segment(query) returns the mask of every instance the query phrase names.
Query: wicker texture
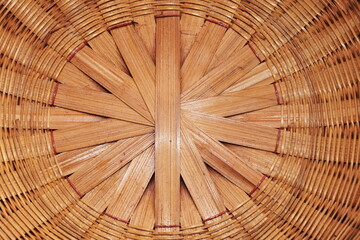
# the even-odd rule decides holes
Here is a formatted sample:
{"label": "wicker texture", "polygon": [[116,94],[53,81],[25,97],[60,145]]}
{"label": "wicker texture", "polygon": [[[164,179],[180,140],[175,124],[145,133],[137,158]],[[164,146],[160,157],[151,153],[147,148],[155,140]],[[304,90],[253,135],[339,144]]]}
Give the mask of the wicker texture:
{"label": "wicker texture", "polygon": [[62,0],[58,1],[36,0],[2,0],[0,7],[0,95],[1,99],[0,118],[0,239],[360,239],[360,42],[360,4],[355,0],[263,0],[259,1],[239,0]]}

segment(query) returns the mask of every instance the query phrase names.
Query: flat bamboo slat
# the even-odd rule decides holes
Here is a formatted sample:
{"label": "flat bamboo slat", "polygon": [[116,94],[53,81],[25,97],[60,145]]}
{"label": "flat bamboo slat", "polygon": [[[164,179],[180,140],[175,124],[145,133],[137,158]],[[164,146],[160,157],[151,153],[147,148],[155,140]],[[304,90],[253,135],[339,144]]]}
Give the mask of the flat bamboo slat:
{"label": "flat bamboo slat", "polygon": [[106,212],[129,223],[130,218],[133,213],[143,194],[154,172],[154,148],[155,147],[151,146],[141,154],[137,157],[132,160],[122,180],[117,187],[115,191],[113,199],[109,205]]}
{"label": "flat bamboo slat", "polygon": [[91,190],[103,181],[144,151],[150,146],[154,143],[154,138],[153,134],[130,138],[129,139],[121,140],[114,144],[106,150],[93,159],[82,166],[82,168],[69,177],[69,180],[76,186],[76,190],[83,195]]}
{"label": "flat bamboo slat", "polygon": [[172,228],[178,228],[180,223],[180,20],[177,11],[170,11],[163,14],[174,14],[174,16],[168,17],[160,17],[157,19],[156,40],[156,120],[155,129],[156,127],[155,139],[155,170],[157,174],[155,174],[155,207],[156,225],[164,231],[172,231]]}
{"label": "flat bamboo slat", "polygon": [[151,114],[154,118],[155,108],[155,65],[142,40],[137,33],[132,25],[128,25],[112,30],[111,32],[116,44],[122,55],[139,90]]}
{"label": "flat bamboo slat", "polygon": [[[204,75],[211,61],[214,56],[217,49],[226,31],[226,28],[211,22],[205,22],[192,47],[181,68],[181,73],[182,77],[181,84],[181,90],[182,94],[187,91],[195,85]],[[196,64],[197,68],[193,68],[194,64]],[[208,37],[211,36],[211,38]]]}
{"label": "flat bamboo slat", "polygon": [[279,97],[275,91],[273,86],[269,85],[268,86],[260,87],[231,93],[231,94],[212,97],[202,99],[193,101],[188,101],[182,104],[182,108],[189,111],[195,111],[218,116],[227,117],[240,114],[254,111],[278,105]]}
{"label": "flat bamboo slat", "polygon": [[134,212],[130,221],[131,226],[142,226],[145,228],[151,229],[154,227],[155,223],[155,187],[154,180],[152,180],[147,187],[139,203],[134,211]]}
{"label": "flat bamboo slat", "polygon": [[[260,128],[258,125],[254,124],[237,122],[236,120],[227,119],[219,117],[208,115],[191,112],[187,112],[186,115],[194,124],[206,133],[212,137],[219,141],[241,145],[264,150],[272,152],[276,150],[276,146],[278,141],[278,130],[271,128],[264,127]],[[217,127],[221,125],[221,128]]]}
{"label": "flat bamboo slat", "polygon": [[189,88],[185,91],[182,92],[182,100],[187,101],[191,99],[196,99],[215,96],[221,93],[233,84],[236,80],[240,78],[257,66],[259,63],[259,59],[255,56],[253,52],[249,46],[245,46],[239,53],[229,58],[196,82]]}
{"label": "flat bamboo slat", "polygon": [[87,89],[79,88],[74,88],[69,86],[65,85],[59,85],[54,93],[53,100],[53,105],[82,112],[89,113],[105,117],[108,117],[128,121],[148,125],[152,124],[144,118],[123,102],[113,95],[108,93],[93,91]]}
{"label": "flat bamboo slat", "polygon": [[[100,144],[114,141],[127,138],[141,135],[153,132],[153,127],[149,127],[147,126],[130,123],[118,120],[109,119],[104,121],[92,123],[83,124],[72,128],[57,130],[53,132],[54,140],[54,144],[55,148],[58,153],[77,149]],[[96,134],[96,138],[92,137]]]}
{"label": "flat bamboo slat", "polygon": [[60,170],[63,176],[66,176],[71,174],[80,169],[86,162],[91,161],[93,157],[94,158],[113,145],[113,143],[107,143],[99,145],[70,151],[59,154],[55,157],[59,165]]}
{"label": "flat bamboo slat", "polygon": [[105,88],[107,89],[117,97],[143,116],[148,120],[152,122],[152,119],[150,114],[146,107],[146,106],[132,78],[125,73],[119,70],[115,69],[111,63],[109,64],[107,60],[103,59],[88,47],[84,46],[81,50],[77,52],[75,56],[71,59],[71,63],[72,63],[95,80],[96,81]]}
{"label": "flat bamboo slat", "polygon": [[196,206],[191,196],[184,183],[182,181],[181,188],[181,225],[183,228],[197,226],[201,226],[202,224],[202,219]]}
{"label": "flat bamboo slat", "polygon": [[[213,182],[208,171],[204,162],[202,161],[201,156],[191,138],[192,137],[188,130],[182,127],[181,134],[181,141],[182,145],[181,150],[181,175],[193,200],[196,205],[203,220],[203,221],[212,217],[224,211],[225,207]],[[194,176],[198,176],[195,179]]]}
{"label": "flat bamboo slat", "polygon": [[58,129],[71,128],[77,125],[88,123],[96,122],[105,120],[105,118],[98,116],[88,114],[70,110],[56,107],[50,107],[49,112],[49,128],[52,129]]}
{"label": "flat bamboo slat", "polygon": [[109,205],[112,200],[115,193],[115,191],[113,191],[114,187],[117,187],[120,183],[124,177],[126,172],[129,167],[129,163],[120,169],[93,189],[85,194],[82,199],[83,202],[90,205],[99,212],[104,212]]}

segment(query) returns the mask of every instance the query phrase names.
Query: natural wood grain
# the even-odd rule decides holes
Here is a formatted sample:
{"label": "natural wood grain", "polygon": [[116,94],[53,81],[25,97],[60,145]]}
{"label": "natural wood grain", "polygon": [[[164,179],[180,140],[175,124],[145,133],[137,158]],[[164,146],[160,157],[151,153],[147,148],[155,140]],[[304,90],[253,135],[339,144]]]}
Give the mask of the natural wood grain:
{"label": "natural wood grain", "polygon": [[[194,87],[199,80],[203,77],[220,43],[222,38],[226,32],[226,28],[216,24],[209,22],[205,22],[205,23],[195,41],[192,47],[181,68],[181,74],[182,78],[181,83],[181,89],[182,93],[187,92]],[[194,67],[195,64],[198,67]]]}
{"label": "natural wood grain", "polygon": [[122,180],[115,189],[115,192],[113,198],[106,211],[106,212],[110,214],[126,221],[129,221],[132,214],[140,200],[154,172],[154,147],[152,146],[146,150],[138,156],[132,160]]}
{"label": "natural wood grain", "polygon": [[182,91],[182,100],[185,101],[192,99],[196,99],[215,96],[221,93],[233,84],[240,78],[257,66],[259,63],[259,61],[252,51],[249,46],[244,46],[239,53],[229,58],[224,61],[218,66],[208,73],[195,81],[192,78],[193,84]]}
{"label": "natural wood grain", "polygon": [[[156,46],[156,114],[155,170],[155,203],[156,225],[180,225],[180,24],[179,17],[166,17],[157,19]],[[161,228],[167,231],[171,231],[171,228]]]}
{"label": "natural wood grain", "polygon": [[184,122],[182,123],[181,138],[181,175],[191,195],[193,200],[197,207],[202,218],[203,219],[207,219],[225,210],[225,207],[219,194],[200,155],[187,129],[184,129]]}
{"label": "natural wood grain", "polygon": [[191,196],[184,183],[182,181],[181,188],[181,225],[183,228],[195,226],[198,226],[202,224],[202,219],[198,210]]}
{"label": "natural wood grain", "polygon": [[276,93],[272,84],[267,86],[261,87],[235,92],[230,93],[232,94],[223,95],[182,103],[182,108],[188,110],[193,111],[197,111],[208,114],[213,115],[225,117],[231,116],[239,114],[258,110],[278,105]]}
{"label": "natural wood grain", "polygon": [[118,142],[114,144],[96,157],[82,166],[82,168],[77,171],[72,175],[69,178],[74,185],[81,194],[85,194],[91,190],[122,167],[139,155],[154,143],[154,137],[152,133],[148,135],[140,136],[118,141]]}
{"label": "natural wood grain", "polygon": [[148,125],[152,124],[149,122],[136,112],[112,94],[94,91],[89,90],[85,88],[73,88],[72,86],[68,86],[64,84],[65,85],[59,85],[54,100],[54,105],[61,107],[79,111],[122,120],[143,124]]}
{"label": "natural wood grain", "polygon": [[84,164],[100,154],[114,144],[112,143],[106,143],[100,145],[84,148],[70,151],[59,154],[56,157],[60,170],[63,176],[66,176],[71,174],[80,169]]}
{"label": "natural wood grain", "polygon": [[108,90],[125,103],[147,119],[152,122],[152,118],[132,78],[125,73],[113,67],[113,65],[98,55],[92,50],[88,47],[85,46],[82,50],[77,53],[70,61],[81,70],[87,74],[91,77],[101,85]]}
{"label": "natural wood grain", "polygon": [[264,126],[260,127],[259,125],[239,122],[235,120],[227,119],[219,117],[201,114],[191,112],[186,112],[186,116],[197,126],[212,137],[219,141],[241,145],[273,152],[275,150],[278,136],[278,130]]}
{"label": "natural wood grain", "polygon": [[[54,140],[57,152],[62,152],[86,147],[127,138],[149,133],[153,132],[155,130],[151,127],[130,123],[118,120],[109,119],[104,121],[92,123],[83,124],[72,128],[64,129],[54,131]],[[94,136],[98,136],[95,139]]]}
{"label": "natural wood grain", "polygon": [[83,198],[82,199],[83,202],[91,206],[96,210],[99,212],[103,212],[108,206],[111,201],[113,201],[113,197],[115,193],[115,190],[122,180],[130,164],[126,164],[126,165],[116,172],[93,189],[85,194]]}
{"label": "natural wood grain", "polygon": [[155,111],[155,65],[142,40],[137,33],[132,25],[128,25],[123,27],[112,30],[111,33],[114,39],[117,46],[121,53],[140,92],[153,118],[154,117]]}

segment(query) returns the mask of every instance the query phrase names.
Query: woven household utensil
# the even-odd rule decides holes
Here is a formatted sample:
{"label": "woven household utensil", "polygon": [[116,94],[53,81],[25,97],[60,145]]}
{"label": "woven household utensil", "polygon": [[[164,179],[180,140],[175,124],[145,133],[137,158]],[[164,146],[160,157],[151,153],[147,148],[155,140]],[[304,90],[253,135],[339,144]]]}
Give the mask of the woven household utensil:
{"label": "woven household utensil", "polygon": [[2,0],[0,7],[0,125],[0,239],[302,239],[360,239],[360,15],[360,3],[355,0],[257,0],[56,0]]}

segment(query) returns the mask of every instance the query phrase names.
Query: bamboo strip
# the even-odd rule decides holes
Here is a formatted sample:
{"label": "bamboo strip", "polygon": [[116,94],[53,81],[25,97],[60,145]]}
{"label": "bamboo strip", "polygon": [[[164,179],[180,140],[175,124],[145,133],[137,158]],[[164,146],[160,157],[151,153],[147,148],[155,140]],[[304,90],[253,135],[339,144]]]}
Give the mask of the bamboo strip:
{"label": "bamboo strip", "polygon": [[184,183],[182,181],[181,188],[181,224],[182,228],[197,226],[201,226],[202,224],[202,219],[198,210],[191,196]]}
{"label": "bamboo strip", "polygon": [[82,50],[78,52],[71,60],[71,62],[80,69],[91,77],[101,85],[107,89],[117,97],[144,117],[148,120],[152,122],[152,119],[134,82],[132,78],[125,73],[119,70],[113,68],[111,62],[110,64],[99,56],[93,51],[89,48],[85,46]]}
{"label": "bamboo strip", "polygon": [[193,85],[182,92],[182,100],[185,101],[192,99],[196,99],[215,96],[221,93],[236,82],[240,78],[257,66],[259,63],[259,61],[249,46],[247,45],[237,54],[228,59],[203,77],[192,84]]}
{"label": "bamboo strip", "polygon": [[122,55],[139,90],[149,110],[152,117],[154,117],[155,111],[155,67],[154,63],[145,46],[132,25],[122,27],[111,30],[111,33],[114,39],[116,44]]}
{"label": "bamboo strip", "polygon": [[63,176],[67,176],[77,171],[83,167],[88,161],[92,161],[92,159],[100,154],[107,149],[113,145],[113,143],[106,143],[96,146],[95,146],[79,149],[66,152],[56,155],[56,159],[58,163],[61,172]]}
{"label": "bamboo strip", "polygon": [[252,168],[257,170],[262,173],[269,176],[273,170],[275,172],[279,169],[276,169],[276,164],[278,160],[279,156],[277,154],[259,150],[240,146],[231,144],[223,144],[234,153],[244,162]]}
{"label": "bamboo strip", "polygon": [[247,40],[245,39],[231,28],[229,28],[226,32],[213,58],[207,70],[207,74],[208,73],[214,69],[220,64],[226,61],[226,60],[234,55],[240,54],[241,50],[244,46],[245,45]]}
{"label": "bamboo strip", "polygon": [[117,120],[110,119],[104,121],[92,123],[83,124],[79,126],[72,128],[57,130],[53,132],[55,146],[58,153],[66,151],[73,150],[86,147],[114,141],[116,140],[123,139],[136,136],[153,132],[154,129],[151,127],[130,123]]}
{"label": "bamboo strip", "polygon": [[250,192],[252,189],[251,184],[256,185],[263,176],[259,171],[251,167],[249,167],[245,161],[237,156],[237,155],[228,149],[222,144],[207,135],[198,129],[192,128],[194,138],[196,139],[196,144],[200,151],[205,162],[213,168],[225,176],[241,188],[246,192]]}
{"label": "bamboo strip", "polygon": [[135,226],[141,226],[144,228],[149,229],[153,229],[155,222],[155,191],[155,187],[154,180],[151,180],[145,191],[130,220],[130,225]]}
{"label": "bamboo strip", "polygon": [[54,97],[53,105],[61,107],[79,111],[122,120],[143,124],[148,125],[152,125],[150,123],[136,112],[113,95],[107,93],[92,91],[85,89],[77,88],[75,89],[71,86],[59,85],[56,93],[56,97]]}
{"label": "bamboo strip", "polygon": [[250,87],[255,87],[267,85],[272,83],[279,79],[278,75],[273,76],[273,73],[276,73],[276,69],[274,67],[271,72],[266,62],[263,62],[258,65],[238,80],[230,87],[225,90],[222,94],[227,94],[238,91],[243,90]]}
{"label": "bamboo strip", "polygon": [[[156,39],[156,121],[155,162],[155,206],[156,226],[161,227],[162,231],[172,231],[179,226],[180,222],[180,18],[176,17],[166,17],[157,19]],[[164,12],[167,14],[179,14],[176,12]]]}
{"label": "bamboo strip", "polygon": [[234,120],[207,115],[191,112],[186,112],[186,116],[198,127],[206,133],[212,137],[219,141],[241,145],[259,149],[273,152],[276,150],[276,146],[278,142],[278,130],[271,128],[267,128],[265,127],[259,128],[259,126],[254,124],[238,122]]}
{"label": "bamboo strip", "polygon": [[113,198],[106,211],[108,213],[119,218],[129,222],[131,216],[136,207],[140,200],[154,172],[154,148],[155,147],[151,146],[141,154],[132,160],[129,167],[124,176],[124,177],[117,187]]}
{"label": "bamboo strip", "polygon": [[234,92],[230,94],[213,97],[206,98],[198,100],[182,103],[181,108],[190,111],[198,111],[204,113],[218,116],[227,117],[235,115],[254,111],[278,105],[278,96],[277,96],[273,86],[269,85],[263,87],[253,88],[243,91]]}
{"label": "bamboo strip", "polygon": [[91,39],[88,43],[93,50],[100,56],[105,59],[112,62],[116,68],[118,68],[125,73],[129,74],[129,71],[125,63],[123,58],[120,53],[115,43],[112,35],[107,31],[105,31],[99,35],[94,38]]}
{"label": "bamboo strip", "polygon": [[50,129],[62,129],[71,128],[82,124],[89,123],[97,122],[105,120],[105,118],[97,116],[79,112],[61,108],[55,107],[50,107],[49,112],[49,120],[48,124]]}
{"label": "bamboo strip", "polygon": [[113,197],[116,189],[124,177],[126,172],[129,167],[129,164],[126,164],[126,165],[112,175],[97,186],[87,193],[86,193],[82,199],[82,201],[90,206],[99,212],[104,212],[104,211],[109,205],[112,200],[113,202]]}
{"label": "bamboo strip", "polygon": [[[140,1],[130,0],[130,7],[133,14],[134,20],[137,24],[134,25],[135,29],[142,40],[152,60],[155,61],[156,55],[155,57],[156,47],[155,39],[156,31],[156,22],[154,16],[154,11],[153,6],[154,2],[151,0],[144,0]],[[147,5],[145,6],[142,5]]]}
{"label": "bamboo strip", "polygon": [[[201,158],[201,156],[196,147],[194,143],[191,139],[191,135],[182,127],[181,134],[182,135],[181,140],[182,143],[181,148],[181,175],[182,177],[203,220],[210,218],[221,212],[225,211],[225,207],[213,182],[206,167]],[[189,125],[183,122],[182,126]]]}
{"label": "bamboo strip", "polygon": [[70,181],[75,185],[78,192],[82,194],[85,194],[91,190],[103,181],[144,151],[150,146],[154,143],[154,138],[153,134],[149,134],[143,136],[131,138],[119,141],[90,161],[83,165],[82,168],[77,171],[69,177]]}
{"label": "bamboo strip", "polygon": [[[191,49],[182,66],[181,71],[182,80],[181,81],[181,93],[187,92],[191,88],[203,77],[211,61],[214,56],[217,49],[226,31],[226,28],[216,24],[209,22],[205,22]],[[196,68],[192,67],[196,64]],[[211,38],[208,37],[211,36]]]}
{"label": "bamboo strip", "polygon": [[182,14],[181,17],[180,23],[181,31],[181,66],[182,66],[198,36],[204,24],[204,20],[203,19],[199,17],[186,14]]}

